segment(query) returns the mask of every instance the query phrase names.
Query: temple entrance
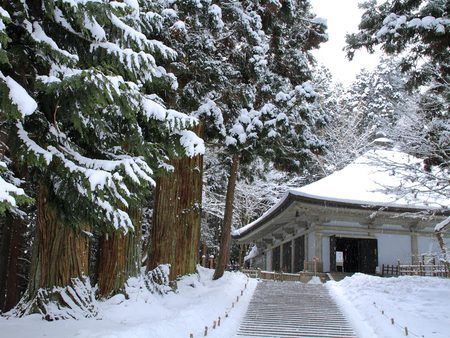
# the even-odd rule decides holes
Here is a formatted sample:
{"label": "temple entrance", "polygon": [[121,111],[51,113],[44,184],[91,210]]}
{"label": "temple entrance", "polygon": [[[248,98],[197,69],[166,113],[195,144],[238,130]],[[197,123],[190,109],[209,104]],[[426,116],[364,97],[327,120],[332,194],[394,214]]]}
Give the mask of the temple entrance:
{"label": "temple entrance", "polygon": [[375,274],[378,262],[377,245],[377,239],[372,239],[350,238],[332,236],[330,239],[330,268],[331,272],[341,271],[344,272],[360,272],[370,274]]}
{"label": "temple entrance", "polygon": [[283,272],[291,273],[292,271],[292,242],[287,242],[282,245],[283,264],[282,269]]}
{"label": "temple entrance", "polygon": [[299,236],[301,237],[297,237],[294,241],[294,263],[293,272],[296,273],[302,271],[303,271],[304,267],[305,251],[305,236]]}
{"label": "temple entrance", "polygon": [[272,271],[280,271],[281,266],[280,257],[280,246],[278,246],[272,250]]}

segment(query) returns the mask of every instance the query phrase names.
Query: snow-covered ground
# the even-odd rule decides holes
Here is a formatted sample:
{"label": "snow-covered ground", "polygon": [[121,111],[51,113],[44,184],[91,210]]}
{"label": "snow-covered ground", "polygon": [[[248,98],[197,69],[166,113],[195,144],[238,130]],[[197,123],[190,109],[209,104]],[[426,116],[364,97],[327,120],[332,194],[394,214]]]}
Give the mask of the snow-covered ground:
{"label": "snow-covered ground", "polygon": [[[212,281],[213,270],[200,268],[199,274],[185,277],[178,283],[178,292],[162,296],[141,292],[131,292],[131,297],[127,300],[119,296],[99,304],[101,312],[101,320],[94,319],[70,320],[47,322],[34,315],[19,319],[15,318],[8,319],[0,317],[0,337],[15,338],[140,338],[177,337],[188,338],[191,333],[196,337],[203,337],[204,327],[208,325],[208,337],[225,338],[234,337],[247,308],[257,283],[255,279],[248,280],[243,274],[227,272],[219,281]],[[327,282],[326,286],[354,327],[359,338],[390,338],[405,337],[405,326],[410,337],[450,338],[450,279],[426,277],[412,277],[384,278],[360,274],[356,274],[339,282]],[[212,330],[213,322],[221,318],[221,326]],[[312,282],[319,282],[318,277]],[[240,302],[235,302],[238,295]],[[394,318],[394,326],[390,323]]]}
{"label": "snow-covered ground", "polygon": [[[388,338],[405,337],[405,327],[407,327],[409,337],[444,338],[450,338],[450,279],[431,277],[421,277],[405,276],[389,278],[385,278],[360,274],[356,274],[339,282],[327,282],[326,285],[353,325],[358,336],[362,338]],[[392,317],[395,324],[390,323]]]}
{"label": "snow-covered ground", "polygon": [[[163,296],[146,293],[133,293],[130,299],[126,301],[122,296],[117,296],[105,302],[100,302],[101,320],[92,319],[56,321],[52,322],[43,321],[38,314],[19,319],[15,318],[8,319],[0,317],[0,337],[5,338],[133,338],[189,338],[191,333],[196,337],[203,337],[205,325],[209,327],[208,337],[233,337],[237,330],[241,319],[244,315],[257,283],[254,279],[248,280],[246,276],[240,273],[226,272],[223,278],[212,282],[212,275],[214,270],[206,269],[199,267],[199,274],[185,277],[178,283],[178,293],[173,293]],[[215,329],[211,329],[214,321],[218,321],[220,315],[222,324]],[[239,295],[239,302],[235,301]],[[224,317],[228,311],[228,318]]]}

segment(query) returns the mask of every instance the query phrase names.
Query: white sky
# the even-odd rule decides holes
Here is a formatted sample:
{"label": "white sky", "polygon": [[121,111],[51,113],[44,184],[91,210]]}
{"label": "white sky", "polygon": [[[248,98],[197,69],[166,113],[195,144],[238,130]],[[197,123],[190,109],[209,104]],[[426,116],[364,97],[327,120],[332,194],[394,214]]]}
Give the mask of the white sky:
{"label": "white sky", "polygon": [[357,51],[353,60],[349,61],[342,50],[345,45],[345,34],[356,32],[362,13],[357,4],[362,0],[311,0],[313,11],[316,15],[327,20],[328,28],[327,32],[329,37],[328,43],[321,44],[320,50],[312,51],[318,62],[323,64],[329,68],[335,80],[341,82],[345,85],[349,84],[354,80],[356,75],[362,68],[373,69],[378,62],[379,57],[376,55],[370,55],[364,50]]}

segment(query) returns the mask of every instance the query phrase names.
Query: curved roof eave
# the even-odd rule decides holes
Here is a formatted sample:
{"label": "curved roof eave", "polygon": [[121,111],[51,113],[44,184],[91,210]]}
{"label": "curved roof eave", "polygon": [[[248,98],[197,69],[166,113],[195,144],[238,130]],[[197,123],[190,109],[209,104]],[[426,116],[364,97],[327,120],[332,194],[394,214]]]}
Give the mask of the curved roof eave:
{"label": "curved roof eave", "polygon": [[336,200],[313,196],[305,193],[289,191],[282,199],[259,218],[245,226],[236,230],[232,234],[233,239],[240,239],[258,229],[262,226],[285,210],[292,202],[297,201],[303,202],[308,204],[321,205],[325,207],[333,207],[349,209],[373,211],[381,210],[384,212],[400,213],[423,212],[428,212],[435,211],[437,215],[450,216],[450,210],[446,209],[442,209],[435,207],[422,207],[403,205],[389,205],[389,203],[373,203],[362,201],[350,201]]}

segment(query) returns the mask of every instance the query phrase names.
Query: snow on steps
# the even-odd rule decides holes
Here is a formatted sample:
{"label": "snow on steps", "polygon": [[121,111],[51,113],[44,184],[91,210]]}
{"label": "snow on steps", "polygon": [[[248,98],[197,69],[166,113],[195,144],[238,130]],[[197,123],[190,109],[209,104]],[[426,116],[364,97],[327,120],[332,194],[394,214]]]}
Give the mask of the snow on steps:
{"label": "snow on steps", "polygon": [[320,284],[310,284],[287,282],[262,281],[258,284],[246,314],[236,335],[247,337],[341,337],[356,337],[354,331],[328,293],[324,286]]}

